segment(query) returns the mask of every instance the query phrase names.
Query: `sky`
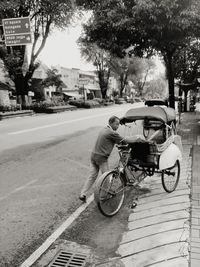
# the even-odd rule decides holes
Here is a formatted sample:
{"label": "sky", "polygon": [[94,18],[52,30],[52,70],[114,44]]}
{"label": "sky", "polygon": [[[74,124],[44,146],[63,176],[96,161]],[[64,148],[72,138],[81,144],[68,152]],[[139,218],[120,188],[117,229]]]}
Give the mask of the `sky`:
{"label": "sky", "polygon": [[[87,21],[90,17],[90,13],[86,13],[81,19],[77,20],[65,30],[63,31],[56,30],[47,38],[47,42],[39,57],[48,67],[60,65],[61,66],[69,68],[77,68],[88,71],[92,70],[96,70],[92,63],[87,63],[81,56],[79,48],[76,42],[80,36],[82,31],[82,23]],[[155,58],[156,62],[157,69],[156,71],[158,75],[165,72],[165,66],[160,62],[159,58]]]}
{"label": "sky", "polygon": [[52,32],[50,36],[48,37],[47,42],[39,58],[49,67],[59,65],[69,68],[78,68],[82,70],[94,70],[94,66],[93,65],[88,63],[83,59],[81,57],[80,51],[76,42],[79,37],[80,37],[82,29],[81,22],[83,21],[79,20],[74,26],[70,26],[64,31],[56,31]]}

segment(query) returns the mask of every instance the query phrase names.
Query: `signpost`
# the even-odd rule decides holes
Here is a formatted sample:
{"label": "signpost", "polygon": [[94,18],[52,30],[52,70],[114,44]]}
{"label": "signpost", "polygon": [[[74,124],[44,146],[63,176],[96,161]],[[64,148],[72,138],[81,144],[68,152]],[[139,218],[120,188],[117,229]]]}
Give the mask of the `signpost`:
{"label": "signpost", "polygon": [[5,42],[6,46],[15,46],[31,44],[32,42],[31,38],[30,19],[29,17],[20,17],[18,18],[14,18],[2,19],[4,34],[5,38]]}

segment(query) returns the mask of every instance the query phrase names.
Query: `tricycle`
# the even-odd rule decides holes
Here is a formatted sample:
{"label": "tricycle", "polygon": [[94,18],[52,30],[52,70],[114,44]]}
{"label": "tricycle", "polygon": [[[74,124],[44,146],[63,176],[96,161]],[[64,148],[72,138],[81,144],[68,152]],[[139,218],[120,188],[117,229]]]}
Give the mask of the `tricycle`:
{"label": "tricycle", "polygon": [[127,144],[120,144],[117,146],[119,154],[119,161],[117,167],[101,175],[97,180],[95,184],[94,197],[96,203],[102,214],[109,217],[114,216],[120,209],[123,203],[125,195],[125,188],[128,186],[137,186],[144,178],[152,176],[156,173],[161,174],[161,180],[164,190],[169,193],[173,192],[176,188],[178,184],[180,175],[180,162],[182,158],[182,148],[180,136],[176,134],[174,111],[173,113],[171,108],[153,107],[142,107],[128,110],[124,116],[120,119],[120,123],[126,127],[127,126],[134,123],[139,120],[148,123],[151,134],[144,142],[135,142]]}

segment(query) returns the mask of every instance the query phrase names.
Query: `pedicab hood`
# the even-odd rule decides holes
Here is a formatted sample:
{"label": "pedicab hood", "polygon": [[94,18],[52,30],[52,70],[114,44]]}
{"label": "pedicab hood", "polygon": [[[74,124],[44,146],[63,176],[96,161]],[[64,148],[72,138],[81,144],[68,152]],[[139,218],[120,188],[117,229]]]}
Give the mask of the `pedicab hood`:
{"label": "pedicab hood", "polygon": [[169,107],[159,107],[155,106],[157,107],[147,107],[133,108],[127,111],[123,117],[119,119],[121,124],[129,123],[133,122],[137,120],[151,119],[155,119],[160,121],[164,123],[167,123],[176,120],[176,114],[174,109]]}

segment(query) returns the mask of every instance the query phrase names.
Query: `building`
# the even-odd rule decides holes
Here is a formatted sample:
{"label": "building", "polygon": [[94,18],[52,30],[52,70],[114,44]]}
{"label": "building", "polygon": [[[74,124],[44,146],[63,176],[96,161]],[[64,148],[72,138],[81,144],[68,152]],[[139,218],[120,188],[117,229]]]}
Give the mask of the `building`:
{"label": "building", "polygon": [[84,98],[87,98],[89,94],[90,96],[91,94],[91,98],[97,97],[95,98],[101,98],[101,91],[99,85],[98,78],[97,74],[93,71],[85,71],[79,70],[79,91],[83,94]]}

